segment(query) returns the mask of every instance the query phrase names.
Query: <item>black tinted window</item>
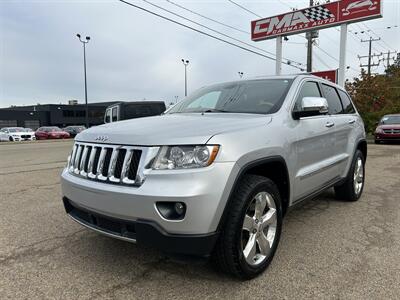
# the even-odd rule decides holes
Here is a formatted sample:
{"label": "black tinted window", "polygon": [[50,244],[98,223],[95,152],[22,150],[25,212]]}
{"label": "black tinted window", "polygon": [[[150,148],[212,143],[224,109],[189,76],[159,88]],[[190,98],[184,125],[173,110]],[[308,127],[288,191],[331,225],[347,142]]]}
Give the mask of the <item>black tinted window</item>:
{"label": "black tinted window", "polygon": [[355,113],[355,110],[352,104],[349,96],[348,95],[348,94],[341,90],[337,90],[339,91],[340,99],[341,97],[344,113],[350,114]]}
{"label": "black tinted window", "polygon": [[335,88],[331,86],[324,84],[322,84],[322,88],[323,90],[324,96],[327,100],[329,108],[328,114],[339,114],[343,112],[343,110],[341,102],[337,92]]}
{"label": "black tinted window", "polygon": [[294,109],[296,111],[300,111],[301,109],[301,103],[303,98],[306,97],[321,97],[321,93],[319,89],[318,84],[315,82],[307,82],[302,85],[302,86],[299,94],[296,100],[295,106]]}
{"label": "black tinted window", "polygon": [[113,122],[118,121],[117,111],[117,107],[113,107],[115,108],[112,108],[112,120]]}
{"label": "black tinted window", "polygon": [[109,123],[110,121],[111,109],[107,109],[106,112],[105,119],[105,123]]}

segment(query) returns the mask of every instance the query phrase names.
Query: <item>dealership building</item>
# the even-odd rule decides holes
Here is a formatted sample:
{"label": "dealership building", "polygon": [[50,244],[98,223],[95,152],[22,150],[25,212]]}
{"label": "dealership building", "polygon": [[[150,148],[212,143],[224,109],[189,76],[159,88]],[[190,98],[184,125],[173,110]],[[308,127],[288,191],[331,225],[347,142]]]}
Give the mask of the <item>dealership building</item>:
{"label": "dealership building", "polygon": [[[52,126],[65,127],[71,125],[85,125],[85,104],[77,104],[77,100],[72,100],[67,104],[45,104],[26,106],[14,106],[6,108],[0,108],[0,128],[7,127],[22,127],[31,128],[35,130],[39,127],[44,126]],[[120,102],[118,101],[109,102],[89,103],[89,126],[99,125],[104,123],[104,112],[108,106]]]}

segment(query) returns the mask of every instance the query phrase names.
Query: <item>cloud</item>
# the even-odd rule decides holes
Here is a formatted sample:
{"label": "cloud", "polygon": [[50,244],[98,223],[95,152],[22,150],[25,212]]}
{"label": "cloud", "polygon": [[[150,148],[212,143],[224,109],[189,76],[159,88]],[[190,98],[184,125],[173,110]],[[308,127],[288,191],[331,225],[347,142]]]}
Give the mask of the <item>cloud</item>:
{"label": "cloud", "polygon": [[[275,69],[274,62],[225,44],[127,6],[117,1],[1,1],[0,9],[0,107],[34,103],[64,103],[71,99],[83,100],[83,58],[82,47],[75,35],[79,33],[92,36],[87,49],[88,96],[90,102],[116,100],[160,99],[170,102],[175,96],[184,97],[184,69],[180,58],[189,59],[188,74],[189,91],[208,84],[238,79],[238,70],[249,76],[273,74]],[[249,30],[251,15],[226,1],[177,1],[182,5],[234,26]],[[215,24],[180,10],[164,1],[156,1],[158,5],[171,9],[193,19],[269,51],[274,52],[275,46],[274,41],[252,43],[249,36]],[[290,41],[298,44],[287,44],[284,48],[284,56],[305,63],[306,50],[303,37],[289,37]],[[338,47],[339,33],[332,28],[320,32],[320,46],[333,56],[338,57]],[[251,9],[261,14],[270,15],[285,12],[288,8],[274,1],[264,3],[256,2],[244,3]],[[354,68],[358,68],[357,54],[367,54],[366,44],[362,44],[349,37],[348,63]],[[395,17],[395,3],[385,3],[385,19],[371,22],[370,27],[386,27]],[[325,65],[337,67],[337,62],[316,49],[315,53],[323,62],[314,59],[317,69],[326,69]],[[387,32],[382,32],[382,37],[398,48],[399,40],[389,39]],[[284,73],[298,73],[296,69],[284,66]],[[132,1],[136,4],[159,11],[141,1]],[[302,1],[299,7],[307,5],[307,1]],[[168,15],[165,11],[160,14]]]}

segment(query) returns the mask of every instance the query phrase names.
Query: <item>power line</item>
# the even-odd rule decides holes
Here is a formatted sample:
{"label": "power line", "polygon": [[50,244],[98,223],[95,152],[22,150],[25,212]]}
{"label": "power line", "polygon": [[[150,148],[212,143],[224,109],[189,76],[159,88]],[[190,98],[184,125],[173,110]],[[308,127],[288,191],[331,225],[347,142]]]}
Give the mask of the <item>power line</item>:
{"label": "power line", "polygon": [[[230,45],[241,49],[249,52],[263,57],[271,60],[276,61],[276,59],[270,56],[268,56],[253,50],[247,48],[229,41],[223,39],[208,33],[177,21],[162,15],[154,12],[150,10],[123,0],[117,0],[120,2],[148,13],[181,26],[194,31],[222,42],[226,43]],[[292,67],[300,69],[302,69],[296,66],[295,66],[290,63],[286,62],[281,62]]]}
{"label": "power line", "polygon": [[176,6],[187,11],[213,22],[218,24],[240,32],[243,33],[250,35],[251,33],[248,31],[246,31],[241,29],[227,24],[211,18],[197,12],[187,8],[181,5],[169,0],[165,0],[171,4]]}
{"label": "power line", "polygon": [[259,15],[243,6],[239,4],[234,1],[230,0],[227,0],[230,2],[235,5],[251,14],[256,16],[260,18],[261,18],[263,17]]}
{"label": "power line", "polygon": [[[186,17],[174,12],[167,9],[156,4],[146,0],[141,0],[144,2],[157,8],[167,12],[171,14],[193,23],[204,28],[228,38],[240,43],[258,50],[269,54],[274,55],[273,53],[248,43],[219,31],[202,24],[192,20]],[[285,58],[287,60],[291,62],[289,63],[296,63],[297,65],[301,65],[301,63]]]}

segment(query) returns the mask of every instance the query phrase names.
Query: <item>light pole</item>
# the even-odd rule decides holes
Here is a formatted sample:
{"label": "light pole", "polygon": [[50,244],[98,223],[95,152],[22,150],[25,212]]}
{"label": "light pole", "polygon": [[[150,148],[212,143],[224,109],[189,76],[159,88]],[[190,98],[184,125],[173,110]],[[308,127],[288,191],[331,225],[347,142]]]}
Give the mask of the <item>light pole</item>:
{"label": "light pole", "polygon": [[189,64],[189,60],[181,59],[183,60],[181,60],[185,68],[185,98],[187,95],[187,67]]}
{"label": "light pole", "polygon": [[239,71],[238,74],[240,78],[242,78],[244,74],[244,73]]}
{"label": "light pole", "polygon": [[77,38],[78,37],[80,42],[83,44],[84,60],[84,77],[85,95],[85,110],[86,110],[85,114],[85,118],[86,128],[89,128],[88,107],[87,94],[87,86],[86,67],[86,54],[85,47],[88,42],[89,42],[90,38],[89,36],[86,36],[85,40],[82,40],[80,34],[77,34]]}

